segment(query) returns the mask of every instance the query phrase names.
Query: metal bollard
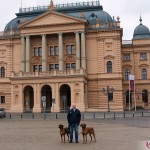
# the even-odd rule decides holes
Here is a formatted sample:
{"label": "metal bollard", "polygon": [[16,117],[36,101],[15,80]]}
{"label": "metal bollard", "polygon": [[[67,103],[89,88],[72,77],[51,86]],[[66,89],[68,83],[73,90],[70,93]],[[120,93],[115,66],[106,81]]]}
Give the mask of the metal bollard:
{"label": "metal bollard", "polygon": [[56,114],[56,119],[58,119],[57,112]]}
{"label": "metal bollard", "polygon": [[34,120],[34,113],[32,113],[32,117]]}
{"label": "metal bollard", "polygon": [[114,120],[116,117],[116,115],[114,111]]}
{"label": "metal bollard", "polygon": [[104,114],[104,120],[105,118],[105,112]]}
{"label": "metal bollard", "polygon": [[124,119],[125,117],[125,111],[124,113]]}
{"label": "metal bollard", "polygon": [[134,116],[134,111],[133,113],[133,118]]}
{"label": "metal bollard", "polygon": [[143,114],[143,110],[142,113],[142,118],[144,115]]}
{"label": "metal bollard", "polygon": [[10,120],[11,118],[11,112],[10,114]]}
{"label": "metal bollard", "polygon": [[23,117],[22,112],[21,114],[21,120]]}

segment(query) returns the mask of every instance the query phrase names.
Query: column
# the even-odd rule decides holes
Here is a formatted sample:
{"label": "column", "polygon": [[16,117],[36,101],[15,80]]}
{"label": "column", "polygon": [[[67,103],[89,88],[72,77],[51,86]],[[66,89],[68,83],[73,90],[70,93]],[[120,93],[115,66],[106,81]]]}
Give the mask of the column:
{"label": "column", "polygon": [[25,37],[21,37],[21,71],[25,72],[25,47],[26,49],[25,45],[26,47],[25,42]]}
{"label": "column", "polygon": [[30,37],[28,35],[26,38],[26,72],[30,72]]}
{"label": "column", "polygon": [[76,34],[76,70],[79,70],[80,68],[80,43],[79,32],[74,33]]}
{"label": "column", "polygon": [[59,33],[58,36],[59,50],[59,70],[62,71],[63,71],[63,44],[62,33]]}
{"label": "column", "polygon": [[85,32],[81,32],[81,66],[85,71],[86,69],[86,57],[85,44]]}
{"label": "column", "polygon": [[46,35],[42,35],[42,72],[46,72],[47,70],[47,66],[46,53]]}

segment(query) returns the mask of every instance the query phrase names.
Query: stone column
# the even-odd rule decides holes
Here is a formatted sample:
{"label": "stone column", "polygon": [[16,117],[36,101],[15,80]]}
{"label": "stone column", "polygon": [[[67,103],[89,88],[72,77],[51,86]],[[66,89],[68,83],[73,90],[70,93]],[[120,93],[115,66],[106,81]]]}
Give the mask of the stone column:
{"label": "stone column", "polygon": [[80,68],[80,43],[79,32],[77,32],[75,33],[76,37],[76,70],[79,70]]}
{"label": "stone column", "polygon": [[28,35],[26,38],[26,72],[30,72],[30,37]]}
{"label": "stone column", "polygon": [[58,36],[59,50],[59,70],[62,71],[63,71],[63,42],[62,33],[59,33]]}
{"label": "stone column", "polygon": [[25,48],[26,48],[25,41],[25,37],[21,37],[21,71],[24,72],[25,72],[25,55],[26,57]]}
{"label": "stone column", "polygon": [[85,42],[85,32],[81,32],[81,66],[85,71],[86,69],[86,55]]}
{"label": "stone column", "polygon": [[42,35],[42,72],[46,72],[47,70],[47,63],[46,50],[46,35]]}

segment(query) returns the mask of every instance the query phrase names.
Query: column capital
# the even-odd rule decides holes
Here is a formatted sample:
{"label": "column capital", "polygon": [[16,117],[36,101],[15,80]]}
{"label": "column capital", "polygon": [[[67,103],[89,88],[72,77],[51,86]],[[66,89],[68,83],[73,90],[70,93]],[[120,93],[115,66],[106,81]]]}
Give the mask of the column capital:
{"label": "column capital", "polygon": [[24,37],[29,38],[31,37],[28,35]]}
{"label": "column capital", "polygon": [[73,33],[78,34],[80,33],[80,31],[76,31]]}
{"label": "column capital", "polygon": [[42,38],[43,36],[46,37],[46,34],[41,34]]}
{"label": "column capital", "polygon": [[80,31],[80,33],[85,33],[83,34],[87,33],[84,31]]}
{"label": "column capital", "polygon": [[63,35],[63,33],[61,32],[59,33],[57,34],[59,35]]}

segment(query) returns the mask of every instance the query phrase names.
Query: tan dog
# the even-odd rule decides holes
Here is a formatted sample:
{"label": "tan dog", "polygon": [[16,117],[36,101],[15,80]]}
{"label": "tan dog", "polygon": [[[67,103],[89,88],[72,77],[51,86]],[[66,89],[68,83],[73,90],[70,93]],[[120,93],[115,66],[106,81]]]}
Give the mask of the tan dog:
{"label": "tan dog", "polygon": [[95,132],[93,128],[91,127],[86,127],[86,124],[84,123],[79,125],[82,127],[83,143],[85,143],[86,145],[87,141],[87,135],[89,134],[91,138],[91,142],[92,140],[92,134],[94,138],[95,143],[96,141]]}
{"label": "tan dog", "polygon": [[68,142],[69,140],[69,132],[70,134],[69,129],[68,127],[63,128],[65,127],[61,124],[57,127],[60,128],[60,132],[61,140],[62,144],[64,142],[65,143],[66,142],[65,137],[66,134],[68,137]]}

